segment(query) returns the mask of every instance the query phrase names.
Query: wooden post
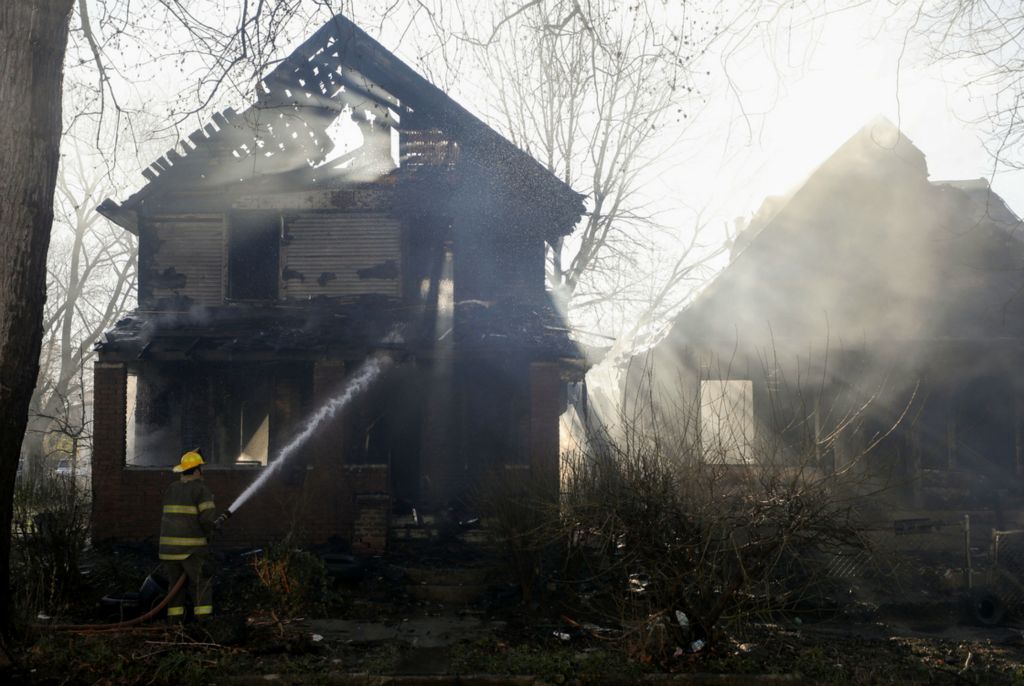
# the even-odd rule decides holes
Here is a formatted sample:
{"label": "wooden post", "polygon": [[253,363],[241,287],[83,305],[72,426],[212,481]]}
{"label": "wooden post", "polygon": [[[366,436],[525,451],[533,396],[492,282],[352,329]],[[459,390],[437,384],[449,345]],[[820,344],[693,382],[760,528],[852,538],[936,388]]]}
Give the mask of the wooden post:
{"label": "wooden post", "polygon": [[947,455],[947,469],[951,470],[955,469],[957,462],[957,426],[956,405],[955,400],[956,396],[955,391],[951,390],[948,394],[946,400],[946,433]]}

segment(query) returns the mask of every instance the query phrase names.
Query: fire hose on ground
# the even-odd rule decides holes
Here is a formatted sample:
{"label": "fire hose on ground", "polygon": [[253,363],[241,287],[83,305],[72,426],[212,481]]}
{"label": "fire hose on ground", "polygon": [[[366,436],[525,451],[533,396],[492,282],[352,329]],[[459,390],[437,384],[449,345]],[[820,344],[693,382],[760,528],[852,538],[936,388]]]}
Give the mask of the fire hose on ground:
{"label": "fire hose on ground", "polygon": [[[277,459],[271,462],[217,519],[215,525],[217,529],[263,485],[313,433],[324,420],[331,418],[348,404],[383,372],[392,362],[392,358],[385,356],[372,357],[353,377],[348,380],[338,395],[332,398],[307,420],[304,427],[280,452]],[[187,580],[187,575],[182,574],[159,604],[141,616],[117,623],[92,625],[53,625],[34,623],[33,627],[52,631],[91,632],[114,631],[134,626],[150,620],[163,610],[183,587]]]}
{"label": "fire hose on ground", "polygon": [[[184,586],[187,581],[187,574],[183,573],[169,589],[164,598],[155,606],[145,613],[137,617],[116,623],[100,624],[66,624],[54,625],[38,623],[32,624],[34,628],[56,631],[85,632],[91,633],[96,632],[115,631],[141,624],[152,619],[165,609]],[[215,525],[217,529],[234,513],[230,507],[218,517]]]}
{"label": "fire hose on ground", "polygon": [[163,600],[143,615],[116,623],[100,624],[70,624],[52,625],[35,623],[31,626],[35,628],[57,631],[84,632],[99,632],[114,631],[134,626],[146,622],[158,615],[166,607],[183,588],[187,580],[187,574],[182,574],[169,590]]}

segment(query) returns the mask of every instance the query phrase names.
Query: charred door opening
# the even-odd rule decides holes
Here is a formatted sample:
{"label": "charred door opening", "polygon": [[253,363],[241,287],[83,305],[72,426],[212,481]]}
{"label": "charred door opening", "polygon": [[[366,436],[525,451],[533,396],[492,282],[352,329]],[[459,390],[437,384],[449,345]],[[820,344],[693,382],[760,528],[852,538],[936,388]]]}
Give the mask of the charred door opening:
{"label": "charred door opening", "polygon": [[275,213],[237,213],[230,216],[228,232],[228,274],[227,297],[236,300],[273,300],[278,298],[281,224],[280,216]]}
{"label": "charred door opening", "polygon": [[459,370],[463,425],[472,428],[461,437],[467,474],[474,484],[491,471],[509,465],[526,465],[529,461],[528,439],[530,428],[528,361],[511,355],[504,359],[487,358],[462,361]]}

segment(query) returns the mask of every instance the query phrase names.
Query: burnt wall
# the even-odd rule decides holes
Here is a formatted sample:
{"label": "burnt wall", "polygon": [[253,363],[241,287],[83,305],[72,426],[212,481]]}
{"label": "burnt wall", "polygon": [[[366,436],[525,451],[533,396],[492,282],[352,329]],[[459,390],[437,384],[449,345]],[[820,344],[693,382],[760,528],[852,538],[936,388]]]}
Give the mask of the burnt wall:
{"label": "burnt wall", "polygon": [[[122,515],[123,501],[130,499],[122,492],[122,483],[118,473],[123,469],[125,461],[126,407],[126,392],[127,372],[123,365],[98,362],[94,367],[94,436],[92,474],[93,505],[92,518],[92,529],[94,541],[113,537],[118,529],[125,523]],[[160,509],[158,502],[152,503],[154,510]]]}
{"label": "burnt wall", "polygon": [[[400,221],[389,213],[330,209],[296,212],[285,209],[203,214],[157,215],[141,222],[139,300],[148,308],[173,309],[196,305],[214,307],[230,300],[276,300],[301,301],[317,298],[347,299],[371,293],[400,298],[403,290],[403,230]],[[261,245],[243,230],[255,215],[269,219],[273,245]],[[250,265],[264,254],[270,260],[255,290],[241,266]]]}
{"label": "burnt wall", "polygon": [[[236,514],[217,539],[224,545],[264,544],[292,532],[307,543],[320,543],[338,535],[366,551],[378,550],[386,539],[387,511],[380,505],[387,500],[390,486],[388,465],[345,465],[339,452],[330,449],[331,431],[325,431],[323,441],[315,441]],[[132,468],[125,466],[125,366],[98,362],[95,368],[95,441],[93,461],[93,506],[92,531],[94,540],[155,541],[159,534],[162,492],[177,476],[165,468]],[[258,469],[210,468],[206,470],[203,477],[213,492],[219,509],[224,509],[257,477]],[[313,380],[318,393],[335,387],[339,372],[331,365],[317,365]]]}
{"label": "burnt wall", "polygon": [[544,241],[539,237],[520,237],[515,227],[515,219],[503,214],[478,212],[459,216],[454,223],[454,266],[455,300],[459,302],[467,300],[498,301],[509,300],[526,304],[540,303],[544,296]]}
{"label": "burnt wall", "polygon": [[223,214],[183,214],[151,217],[140,223],[139,284],[139,302],[145,307],[150,307],[161,301],[183,300],[191,304],[215,306],[223,302],[224,276],[223,254],[225,237]]}

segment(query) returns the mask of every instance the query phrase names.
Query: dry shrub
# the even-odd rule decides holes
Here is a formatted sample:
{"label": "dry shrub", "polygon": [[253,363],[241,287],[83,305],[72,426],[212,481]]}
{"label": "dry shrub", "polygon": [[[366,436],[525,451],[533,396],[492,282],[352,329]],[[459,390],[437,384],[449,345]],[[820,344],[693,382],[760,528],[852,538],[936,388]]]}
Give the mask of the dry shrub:
{"label": "dry shrub", "polygon": [[536,588],[538,579],[556,582],[562,602],[574,602],[579,617],[619,628],[629,653],[641,660],[665,662],[681,650],[711,650],[724,636],[751,621],[775,621],[792,613],[835,611],[843,583],[830,570],[847,566],[844,561],[870,558],[866,506],[892,483],[872,468],[873,456],[906,415],[906,389],[884,387],[886,375],[847,367],[838,381],[823,361],[800,371],[794,384],[766,357],[758,396],[751,398],[750,382],[729,387],[729,369],[705,369],[702,375],[674,385],[678,389],[693,388],[693,397],[676,396],[675,405],[635,398],[614,436],[592,431],[585,449],[563,457],[559,506],[526,476],[514,480],[506,474],[489,495],[490,527],[497,532],[524,589]]}
{"label": "dry shrub", "polygon": [[565,532],[559,516],[557,494],[551,492],[550,481],[528,469],[510,469],[492,475],[483,483],[479,496],[480,510],[487,521],[487,529],[492,535],[508,565],[508,569],[519,586],[524,600],[531,603],[543,592],[545,582],[554,572],[564,551],[563,539]]}
{"label": "dry shrub", "polygon": [[278,545],[270,548],[267,553],[253,560],[253,569],[260,583],[266,605],[280,619],[299,616],[308,613],[318,613],[323,610],[327,591],[327,572],[322,560],[312,553],[286,545]]}
{"label": "dry shrub", "polygon": [[79,561],[88,539],[90,504],[88,493],[75,479],[42,469],[19,478],[16,484],[13,506],[12,535],[12,580],[20,612],[27,617],[43,610],[52,612],[65,606],[79,587],[81,580]]}
{"label": "dry shrub", "polygon": [[795,605],[796,600],[806,596],[833,556],[865,548],[862,527],[852,506],[830,483],[834,477],[808,470],[712,464],[688,455],[670,455],[656,444],[636,441],[628,452],[607,444],[601,453],[570,459],[563,502],[563,521],[571,530],[569,556],[602,589],[613,619],[636,630],[636,636],[662,636],[651,647],[686,646],[696,639],[713,644],[723,620],[738,621],[755,614],[763,619]]}
{"label": "dry shrub", "polygon": [[868,554],[863,493],[878,486],[868,475],[863,457],[879,442],[874,433],[864,442],[867,403],[863,393],[819,383],[812,391],[789,386],[776,374],[767,396],[761,396],[756,432],[752,419],[737,420],[737,400],[710,402],[699,394],[672,407],[648,405],[645,414],[620,419],[622,428],[615,438],[593,437],[585,451],[564,458],[561,520],[567,532],[566,569],[598,592],[589,594],[603,601],[590,606],[621,626],[631,641],[631,652],[644,659],[666,659],[666,651],[710,648],[721,639],[723,626],[735,628],[752,619],[773,620],[788,612],[821,609],[835,599],[836,582],[828,572],[838,558]]}

